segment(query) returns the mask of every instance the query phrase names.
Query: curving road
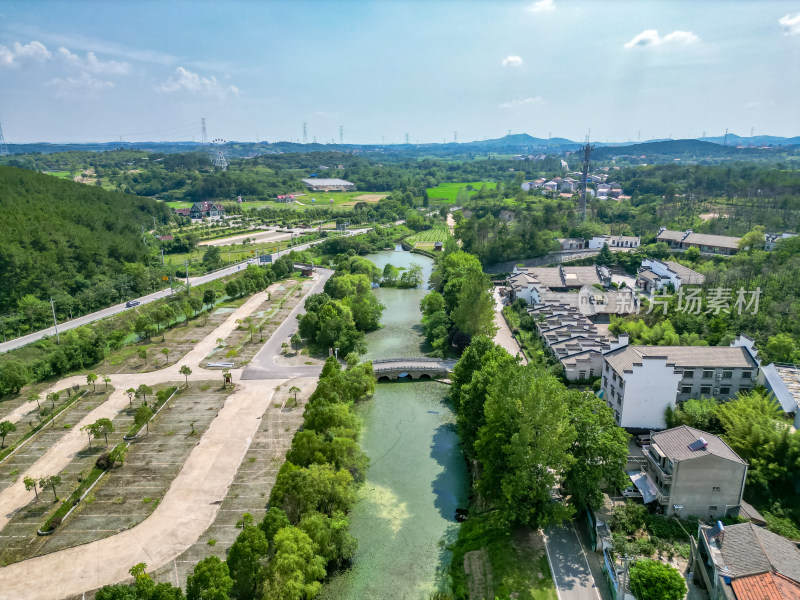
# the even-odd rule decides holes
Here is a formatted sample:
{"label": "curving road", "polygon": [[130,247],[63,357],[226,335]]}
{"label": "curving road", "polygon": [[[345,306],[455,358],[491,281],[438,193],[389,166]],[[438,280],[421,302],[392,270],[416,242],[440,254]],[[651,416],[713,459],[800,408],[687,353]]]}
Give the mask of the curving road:
{"label": "curving road", "polygon": [[[130,309],[123,303],[122,303],[58,324],[59,333],[106,318]],[[53,326],[15,339],[0,343],[0,354],[28,345],[45,337],[52,337],[57,333]],[[234,265],[203,275],[190,278],[190,285],[194,286],[227,276],[237,272],[246,267],[247,261],[243,261]],[[326,240],[320,239],[277,252],[271,255],[273,261],[282,256],[292,251],[301,251]],[[170,289],[165,289],[136,299],[142,305],[170,296]],[[367,232],[369,227],[349,231],[344,235],[351,236]]]}

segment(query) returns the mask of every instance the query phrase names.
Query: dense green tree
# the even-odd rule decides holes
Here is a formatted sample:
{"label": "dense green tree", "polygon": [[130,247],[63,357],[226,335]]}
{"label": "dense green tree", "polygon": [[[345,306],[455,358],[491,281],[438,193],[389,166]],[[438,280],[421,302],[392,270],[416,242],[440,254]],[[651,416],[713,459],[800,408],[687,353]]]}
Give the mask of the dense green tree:
{"label": "dense green tree", "polygon": [[16,431],[16,425],[9,421],[5,420],[0,422],[0,438],[2,439],[2,443],[0,443],[0,449],[4,448],[5,439],[8,434]]}
{"label": "dense green tree", "polygon": [[238,536],[228,552],[226,561],[230,575],[234,582],[229,595],[238,600],[250,600],[260,596],[265,575],[265,559],[269,551],[269,544],[261,528],[247,525]]}
{"label": "dense green tree", "polygon": [[264,600],[302,600],[316,597],[323,587],[320,581],[326,576],[325,560],[314,552],[314,544],[309,536],[299,528],[290,526],[277,531],[274,542],[274,554],[270,559],[267,571],[268,584],[264,591]]}
{"label": "dense green tree", "polygon": [[338,568],[350,561],[354,554],[357,546],[356,539],[348,533],[349,521],[343,513],[336,513],[331,517],[316,512],[312,512],[303,516],[297,527],[302,530],[309,536],[313,543],[315,553],[324,558],[326,563]]}
{"label": "dense green tree", "polygon": [[272,544],[275,536],[279,530],[290,525],[291,524],[285,512],[279,508],[275,507],[270,507],[258,527],[263,531],[268,542]]}
{"label": "dense green tree", "polygon": [[192,574],[187,577],[186,600],[228,600],[233,583],[229,573],[228,565],[215,556],[209,556],[197,563],[194,567]]}
{"label": "dense green tree", "polygon": [[463,333],[470,337],[477,335],[493,336],[497,329],[494,324],[495,302],[489,290],[490,282],[487,275],[471,272],[466,275],[458,292],[456,305],[450,316],[455,326]]}
{"label": "dense green tree", "polygon": [[604,243],[601,249],[596,258],[596,264],[606,266],[611,266],[615,264],[615,259],[614,255],[609,248],[607,243]]}
{"label": "dense green tree", "polygon": [[218,246],[207,246],[202,259],[202,265],[206,271],[211,271],[220,268],[222,265],[222,261],[221,252]]}
{"label": "dense green tree", "polygon": [[631,590],[638,600],[681,600],[685,596],[687,589],[686,583],[678,570],[671,566],[654,560],[643,559],[635,562],[629,573]]}
{"label": "dense green tree", "polygon": [[280,507],[286,514],[292,523],[297,523],[303,515],[315,510],[330,516],[337,512],[345,512],[355,500],[352,474],[342,469],[336,470],[333,466],[313,464],[306,468],[296,466],[287,461],[281,468],[270,496],[270,505]]}

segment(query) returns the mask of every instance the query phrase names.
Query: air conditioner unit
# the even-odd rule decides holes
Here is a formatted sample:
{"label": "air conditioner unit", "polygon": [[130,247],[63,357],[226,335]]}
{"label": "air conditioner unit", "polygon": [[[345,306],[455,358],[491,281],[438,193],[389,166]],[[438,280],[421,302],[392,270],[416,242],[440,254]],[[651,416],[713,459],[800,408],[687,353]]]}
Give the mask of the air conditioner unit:
{"label": "air conditioner unit", "polygon": [[716,373],[715,379],[720,380],[722,377],[722,373]]}
{"label": "air conditioner unit", "polygon": [[713,392],[715,396],[719,394],[719,387],[715,387],[713,390]]}

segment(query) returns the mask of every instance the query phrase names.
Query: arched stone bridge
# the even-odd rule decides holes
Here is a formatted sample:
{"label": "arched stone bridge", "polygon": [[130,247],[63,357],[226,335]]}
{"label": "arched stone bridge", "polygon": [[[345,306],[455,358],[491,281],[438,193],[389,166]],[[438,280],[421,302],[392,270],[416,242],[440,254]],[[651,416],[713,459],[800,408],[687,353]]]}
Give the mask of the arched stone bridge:
{"label": "arched stone bridge", "polygon": [[384,379],[395,380],[402,376],[417,380],[428,380],[446,377],[452,372],[457,360],[419,357],[406,358],[378,359],[372,361],[374,373],[378,380]]}

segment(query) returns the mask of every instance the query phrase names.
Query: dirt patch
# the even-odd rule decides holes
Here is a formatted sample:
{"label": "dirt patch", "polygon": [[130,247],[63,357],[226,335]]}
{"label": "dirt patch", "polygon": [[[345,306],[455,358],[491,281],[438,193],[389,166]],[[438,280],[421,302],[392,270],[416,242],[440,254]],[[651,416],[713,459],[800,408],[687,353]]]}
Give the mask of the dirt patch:
{"label": "dirt patch", "polygon": [[480,600],[495,598],[491,565],[486,548],[482,548],[479,550],[465,553],[464,558],[464,569],[467,576],[468,584],[469,600]]}
{"label": "dirt patch", "polygon": [[342,203],[342,206],[353,206],[359,202],[376,203],[382,199],[388,197],[388,194],[363,194],[356,197],[351,201]]}

